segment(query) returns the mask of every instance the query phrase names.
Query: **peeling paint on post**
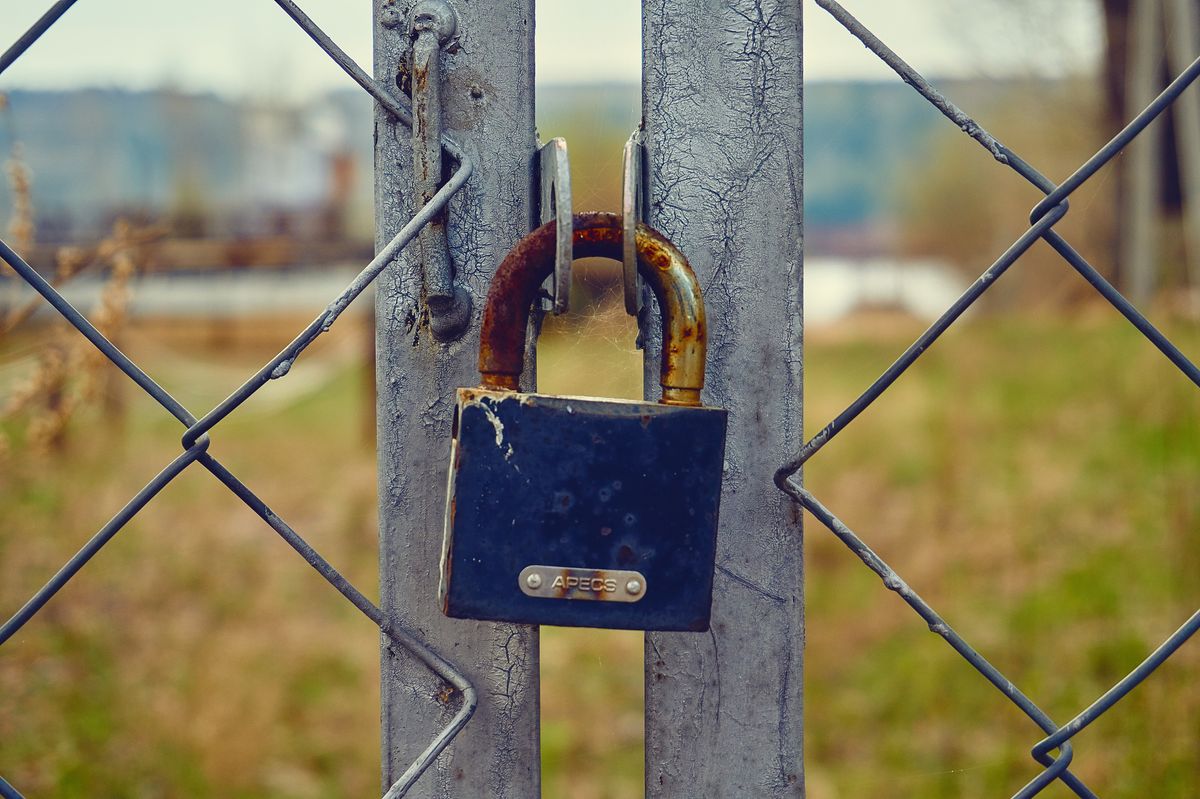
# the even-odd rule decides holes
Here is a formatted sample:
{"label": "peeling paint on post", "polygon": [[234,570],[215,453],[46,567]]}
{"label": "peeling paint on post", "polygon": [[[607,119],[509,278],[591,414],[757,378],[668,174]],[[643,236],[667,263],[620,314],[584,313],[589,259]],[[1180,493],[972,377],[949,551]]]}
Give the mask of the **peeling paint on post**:
{"label": "peeling paint on post", "polygon": [[[784,0],[643,0],[643,111],[650,180],[648,221],[681,248],[701,280],[709,323],[709,357],[704,402],[730,410],[711,634],[657,633],[646,637],[646,795],[652,799],[737,796],[799,797],[804,795],[802,756],[802,543],[797,510],[772,484],[773,471],[799,448],[801,432],[802,111],[800,2]],[[647,323],[647,393],[657,391],[658,322]]]}
{"label": "peeling paint on post", "polygon": [[[490,278],[503,256],[531,228],[531,163],[536,151],[533,92],[533,0],[494,0],[490,2],[457,2],[460,49],[443,57],[443,126],[474,159],[475,172],[450,204],[448,231],[451,256],[458,278],[474,296],[474,319],[465,337],[450,344],[435,343],[421,309],[417,248],[412,247],[379,278],[377,298],[377,389],[381,570],[381,605],[388,618],[408,628],[462,669],[478,690],[479,707],[473,718],[411,791],[408,797],[525,799],[540,795],[538,644],[536,627],[447,619],[438,608],[437,591],[452,413],[456,387],[476,385],[479,319]],[[392,652],[385,644],[382,654],[383,784],[390,785],[457,710],[461,699],[404,652]],[[413,213],[413,150],[410,131],[380,111],[376,117],[376,231],[380,247]],[[375,75],[386,86],[397,87],[398,68],[408,57],[408,3],[375,0]]]}

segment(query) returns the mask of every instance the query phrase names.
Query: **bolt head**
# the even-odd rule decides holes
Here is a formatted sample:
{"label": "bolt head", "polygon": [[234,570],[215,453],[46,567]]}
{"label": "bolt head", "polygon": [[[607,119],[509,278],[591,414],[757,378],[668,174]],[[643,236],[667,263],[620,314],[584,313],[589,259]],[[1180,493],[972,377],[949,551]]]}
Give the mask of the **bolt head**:
{"label": "bolt head", "polygon": [[541,575],[537,573],[532,573],[526,576],[526,583],[529,588],[535,590],[541,587],[543,580]]}
{"label": "bolt head", "polygon": [[381,7],[380,14],[380,22],[386,28],[393,29],[399,26],[403,20],[401,12],[395,5],[395,0],[385,0]]}
{"label": "bolt head", "polygon": [[440,44],[445,44],[456,34],[457,24],[457,16],[452,6],[445,0],[420,0],[412,8],[410,14],[410,31],[415,35],[423,31],[431,31],[435,33]]}
{"label": "bolt head", "polygon": [[630,579],[626,584],[625,588],[627,593],[631,595],[639,595],[643,589],[641,581],[634,579]]}
{"label": "bolt head", "polygon": [[458,339],[465,333],[471,320],[472,300],[471,294],[460,284],[453,287],[453,297],[437,299],[431,297],[427,298],[430,330],[435,340],[442,343],[447,343]]}

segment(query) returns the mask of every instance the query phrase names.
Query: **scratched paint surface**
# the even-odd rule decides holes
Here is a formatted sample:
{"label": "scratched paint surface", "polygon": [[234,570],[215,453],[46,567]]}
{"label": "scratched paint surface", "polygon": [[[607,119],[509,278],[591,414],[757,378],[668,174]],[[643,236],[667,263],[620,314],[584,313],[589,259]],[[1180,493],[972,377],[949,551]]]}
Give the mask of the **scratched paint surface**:
{"label": "scratched paint surface", "polygon": [[[437,604],[438,567],[455,388],[478,384],[477,359],[479,315],[492,271],[531,223],[529,160],[535,150],[532,90],[533,9],[531,0],[502,0],[487,4],[458,2],[460,49],[443,57],[443,126],[474,158],[477,170],[452,202],[447,226],[451,257],[458,276],[475,298],[473,323],[464,339],[445,346],[433,341],[422,311],[419,273],[413,247],[381,277],[377,297],[377,354],[381,607],[463,669],[477,688],[480,704],[475,716],[408,796],[420,799],[463,797],[522,799],[539,795],[537,630],[515,625],[470,622],[444,618]],[[384,783],[393,779],[458,707],[459,700],[404,653],[382,653]],[[378,240],[385,241],[411,212],[412,144],[405,129],[376,118],[376,204]],[[376,76],[394,86],[409,43],[405,24],[389,29],[378,23],[384,17],[406,19],[409,3],[402,1],[380,5],[375,32]]]}
{"label": "scratched paint surface", "polygon": [[[647,796],[666,799],[703,796],[802,797],[802,662],[803,627],[800,535],[793,509],[772,485],[772,472],[800,443],[801,171],[800,3],[783,0],[643,0],[643,104],[651,181],[650,221],[685,253],[701,281],[709,324],[709,356],[704,402],[727,408],[730,414],[711,635],[659,633],[647,636]],[[660,346],[651,323],[646,364]],[[648,374],[644,385],[653,392],[654,376]]]}

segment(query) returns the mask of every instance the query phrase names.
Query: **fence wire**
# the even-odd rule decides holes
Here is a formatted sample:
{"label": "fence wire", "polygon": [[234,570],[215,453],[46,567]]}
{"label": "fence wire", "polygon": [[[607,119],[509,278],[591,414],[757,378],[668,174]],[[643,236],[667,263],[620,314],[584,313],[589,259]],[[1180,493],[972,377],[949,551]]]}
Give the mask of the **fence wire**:
{"label": "fence wire", "polygon": [[[945,641],[1046,734],[1030,752],[1043,771],[1013,795],[1017,799],[1033,797],[1058,780],[1078,796],[1093,799],[1098,795],[1069,770],[1074,755],[1071,739],[1125,697],[1200,629],[1199,610],[1131,672],[1066,724],[1056,723],[961,636],[854,532],[800,483],[802,466],[869,407],[1039,239],[1044,240],[1199,388],[1200,370],[1053,228],[1069,213],[1069,196],[1107,164],[1175,101],[1200,75],[1200,58],[1191,65],[1109,142],[1061,184],[1054,184],[950,101],[835,0],[815,1],[945,116],[1005,165],[1046,195],[1030,213],[1030,226],[896,361],[851,404],[807,442],[774,476],[777,486],[807,509],[907,603]],[[461,709],[385,794],[385,799],[401,798],[469,720],[477,704],[476,690],[459,670],[406,630],[398,627],[209,452],[211,430],[270,381],[284,377],[296,359],[349,306],[466,182],[473,165],[457,143],[444,137],[443,148],[459,165],[450,179],[343,291],[286,347],[217,406],[198,419],[117,348],[2,239],[0,257],[106,357],[185,427],[181,452],[81,548],[22,608],[0,627],[0,646],[4,645],[148,503],[186,468],[198,462],[257,514],[339,592],[375,624],[392,643],[421,661],[463,697]],[[412,126],[410,107],[368,75],[291,0],[274,0],[344,71],[400,123]],[[10,66],[79,0],[59,0],[0,56],[0,74]],[[18,790],[0,776],[0,797],[21,799]]]}
{"label": "fence wire", "polygon": [[[477,705],[477,694],[471,683],[458,669],[408,631],[395,624],[215,457],[209,453],[211,430],[270,381],[284,377],[298,357],[321,334],[328,331],[343,311],[358,297],[432,218],[443,209],[472,173],[472,162],[454,140],[442,137],[443,150],[458,163],[454,174],[357,276],[289,345],[204,416],[197,418],[116,347],[8,244],[0,239],[0,257],[45,300],[105,356],[186,428],[182,438],[183,452],[172,461],[105,524],[30,600],[0,627],[1,648],[57,594],[111,539],[170,482],[195,462],[204,467],[259,516],[340,593],[379,628],[396,649],[404,650],[417,658],[461,696],[461,708],[384,795],[384,799],[400,799],[471,718]],[[276,4],[354,80],[399,122],[411,128],[412,114],[408,106],[373,79],[291,0],[275,0]],[[59,0],[0,56],[0,74],[10,66],[79,0]],[[0,798],[21,799],[19,791],[0,775]]]}
{"label": "fence wire", "polygon": [[1098,795],[1068,769],[1074,755],[1071,739],[1125,697],[1200,629],[1200,610],[1147,656],[1142,663],[1066,724],[1057,724],[961,636],[886,563],[868,545],[801,484],[799,477],[802,466],[883,394],[917,359],[1039,239],[1044,240],[1199,388],[1200,370],[1053,228],[1068,212],[1068,198],[1130,143],[1163,112],[1200,76],[1200,58],[1190,64],[1168,87],[1091,158],[1060,184],[1054,184],[950,101],[835,0],[816,0],[817,4],[958,127],[984,147],[996,161],[1007,166],[1046,195],[1030,213],[1030,227],[859,397],[808,441],[775,475],[775,485],[806,508],[894,591],[943,639],[1046,734],[1031,750],[1032,758],[1045,769],[1015,794],[1014,799],[1032,798],[1056,781],[1065,784],[1076,796],[1094,799]]}

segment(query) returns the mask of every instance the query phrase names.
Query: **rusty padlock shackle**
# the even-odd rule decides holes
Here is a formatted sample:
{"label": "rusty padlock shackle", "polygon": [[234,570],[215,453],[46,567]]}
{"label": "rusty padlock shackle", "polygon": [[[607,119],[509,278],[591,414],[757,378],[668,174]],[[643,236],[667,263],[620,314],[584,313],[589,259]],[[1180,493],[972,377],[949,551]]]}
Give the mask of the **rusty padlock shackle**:
{"label": "rusty padlock shackle", "polygon": [[[655,296],[663,318],[663,339],[661,372],[662,404],[700,407],[706,359],[706,320],[700,285],[684,255],[660,233],[639,222],[637,229],[638,271]],[[544,280],[554,268],[556,224],[550,220],[522,239],[500,264],[491,283],[483,315],[479,365],[484,389],[517,391],[523,366],[529,311]],[[620,214],[594,212],[573,215],[573,258],[602,257],[622,260],[623,229]]]}

